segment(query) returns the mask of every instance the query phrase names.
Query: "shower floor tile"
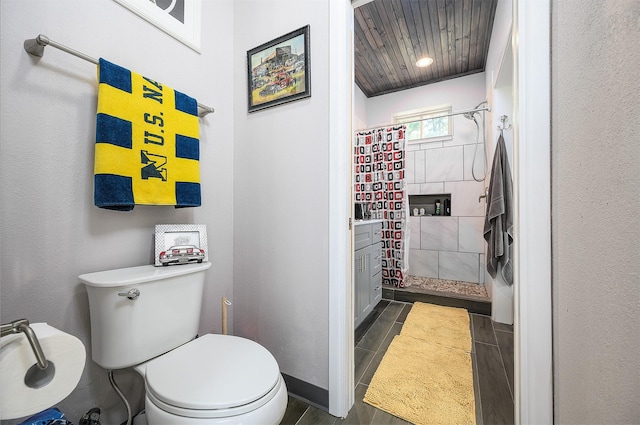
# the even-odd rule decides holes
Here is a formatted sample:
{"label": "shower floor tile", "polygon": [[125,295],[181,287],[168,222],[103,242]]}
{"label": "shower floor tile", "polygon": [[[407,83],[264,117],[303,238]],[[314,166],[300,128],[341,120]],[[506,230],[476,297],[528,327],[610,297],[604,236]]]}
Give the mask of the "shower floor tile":
{"label": "shower floor tile", "polygon": [[491,301],[484,286],[474,283],[414,276],[408,276],[405,281],[410,286],[403,288],[399,288],[387,285],[383,285],[383,299],[405,302],[423,302],[452,307],[466,308],[469,312],[491,316]]}
{"label": "shower floor tile", "polygon": [[406,290],[419,290],[430,291],[460,295],[485,299],[489,299],[485,286],[479,284],[459,281],[433,278],[409,275],[406,279],[405,283],[407,287]]}

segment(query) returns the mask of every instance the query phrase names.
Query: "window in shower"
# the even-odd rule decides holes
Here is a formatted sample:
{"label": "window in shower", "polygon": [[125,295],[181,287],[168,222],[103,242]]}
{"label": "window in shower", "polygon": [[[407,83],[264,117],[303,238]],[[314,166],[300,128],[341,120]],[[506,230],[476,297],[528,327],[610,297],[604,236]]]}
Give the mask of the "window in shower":
{"label": "window in shower", "polygon": [[394,123],[402,123],[406,124],[406,140],[410,142],[426,142],[446,140],[451,139],[453,134],[453,121],[450,115],[452,110],[451,107],[442,107],[438,108],[434,108],[410,111],[397,114],[393,116]]}

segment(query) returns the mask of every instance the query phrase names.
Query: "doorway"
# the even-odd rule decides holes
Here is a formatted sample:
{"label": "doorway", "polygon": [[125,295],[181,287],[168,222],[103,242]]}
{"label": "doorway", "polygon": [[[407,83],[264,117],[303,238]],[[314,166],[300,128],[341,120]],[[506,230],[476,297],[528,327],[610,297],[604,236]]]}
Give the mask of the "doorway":
{"label": "doorway", "polygon": [[[514,167],[519,170],[514,176],[517,235],[514,255],[516,274],[514,289],[515,305],[515,409],[516,423],[551,423],[553,416],[552,402],[551,343],[550,258],[549,204],[550,188],[549,146],[550,142],[549,26],[550,0],[536,1],[514,0],[513,14],[514,110]],[[347,291],[338,280],[332,279],[330,285],[330,346],[329,394],[330,414],[344,417],[353,403],[353,331],[351,291]],[[342,136],[343,141],[350,140],[350,118],[352,69],[351,64],[353,47],[353,9],[363,2],[346,3],[330,2],[330,17],[332,30],[330,47],[338,65],[331,70],[343,70],[345,74],[332,80],[330,89],[337,102],[331,109],[332,135]],[[343,208],[336,211],[336,229],[345,228],[338,222],[344,222],[344,216],[338,211],[349,211],[348,216],[352,214],[350,204],[349,153],[333,143],[338,155],[336,162],[346,180],[331,183],[332,198],[336,193]],[[343,252],[342,267],[331,267],[337,277],[351,276],[351,243],[347,243]],[[537,282],[535,290],[522,282]],[[336,93],[348,93],[339,97]],[[537,321],[533,321],[534,310]]]}

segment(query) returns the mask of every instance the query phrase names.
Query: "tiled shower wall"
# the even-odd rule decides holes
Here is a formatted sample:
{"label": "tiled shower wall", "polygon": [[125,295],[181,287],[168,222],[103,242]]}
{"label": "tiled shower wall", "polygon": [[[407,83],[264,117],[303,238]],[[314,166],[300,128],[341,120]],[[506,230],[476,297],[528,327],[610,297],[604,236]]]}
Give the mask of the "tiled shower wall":
{"label": "tiled shower wall", "polygon": [[[410,237],[409,264],[408,274],[412,275],[484,284],[484,249],[483,229],[485,209],[485,200],[478,201],[480,195],[484,193],[486,183],[474,181],[471,171],[475,146],[475,127],[473,137],[455,137],[450,141],[410,144],[407,149],[406,178],[409,195],[451,194],[451,216],[409,217]],[[484,175],[484,145],[480,142],[476,162],[476,176],[480,178]],[[458,121],[465,119],[459,115],[456,119],[456,126],[465,124]]]}

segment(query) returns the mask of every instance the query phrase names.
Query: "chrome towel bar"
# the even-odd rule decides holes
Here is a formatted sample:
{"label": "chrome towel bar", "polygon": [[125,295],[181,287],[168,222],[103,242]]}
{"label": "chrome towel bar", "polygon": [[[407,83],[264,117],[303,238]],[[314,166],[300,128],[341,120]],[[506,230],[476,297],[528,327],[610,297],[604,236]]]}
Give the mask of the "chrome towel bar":
{"label": "chrome towel bar", "polygon": [[[40,34],[34,39],[28,39],[24,41],[24,48],[27,53],[37,57],[42,57],[44,53],[44,47],[48,45],[55,48],[97,65],[99,63],[98,59],[94,58],[49,39],[47,36]],[[201,110],[198,116],[203,117],[208,114],[214,112],[214,108],[198,103],[198,106]]]}

